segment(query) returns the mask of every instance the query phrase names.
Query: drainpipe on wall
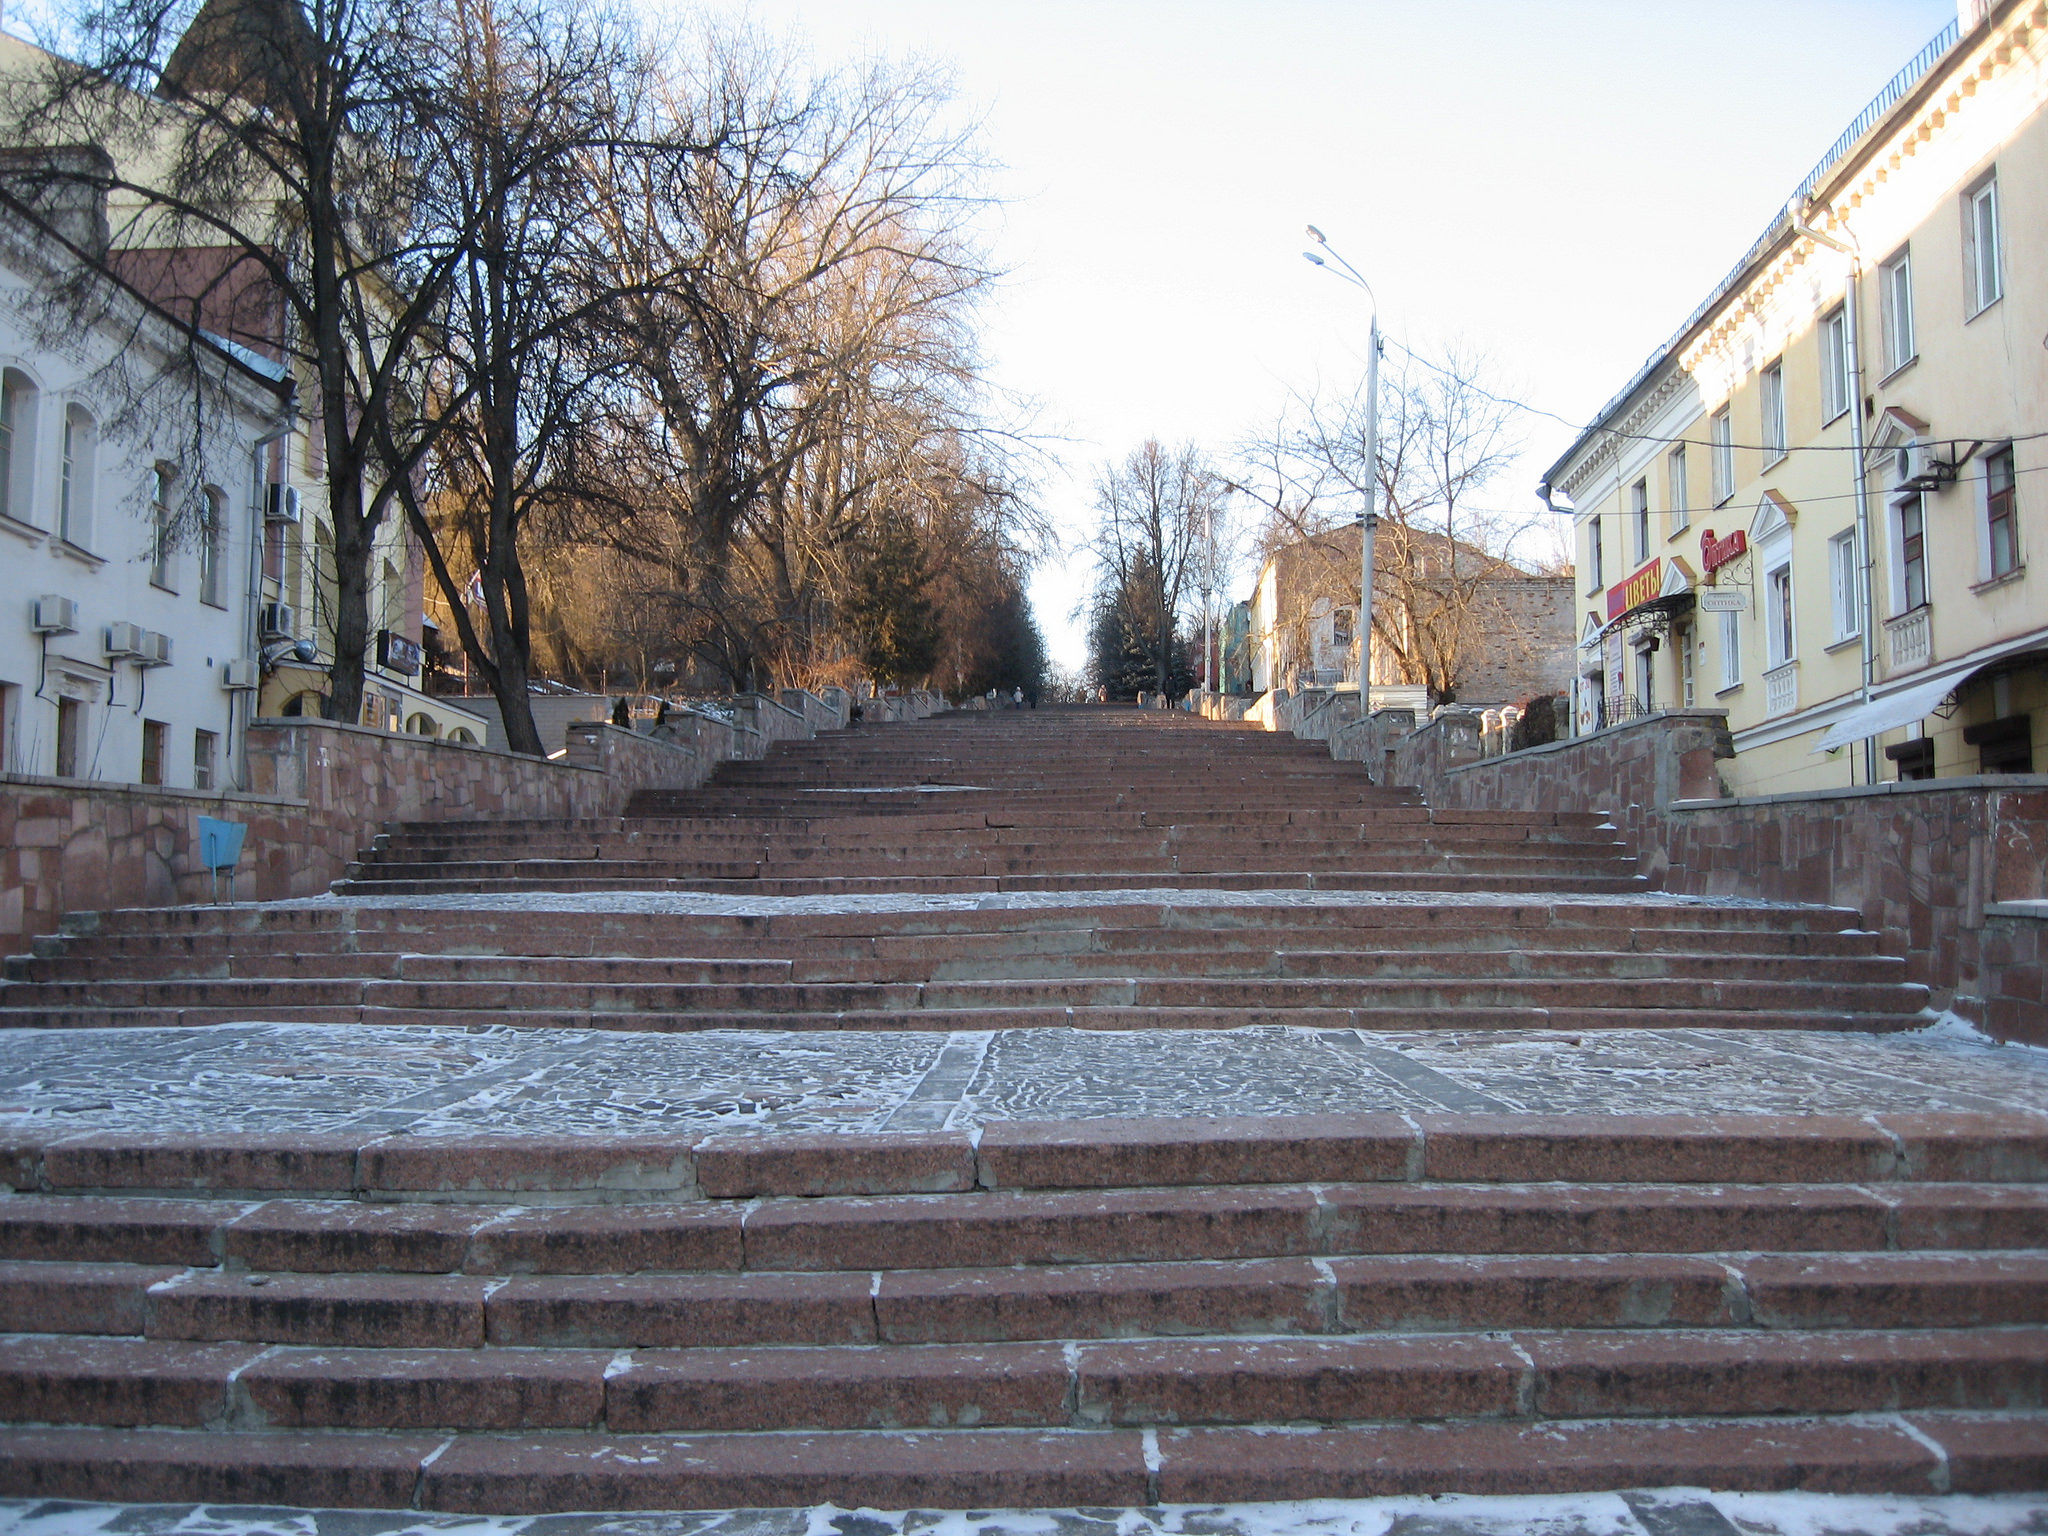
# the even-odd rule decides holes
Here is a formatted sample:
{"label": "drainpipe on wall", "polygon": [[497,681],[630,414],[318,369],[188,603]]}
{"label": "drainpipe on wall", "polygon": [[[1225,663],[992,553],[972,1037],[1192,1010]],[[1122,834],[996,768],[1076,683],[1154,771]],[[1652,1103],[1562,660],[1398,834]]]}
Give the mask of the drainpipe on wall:
{"label": "drainpipe on wall", "polygon": [[[1807,220],[1808,209],[1789,210],[1794,232],[1848,256],[1852,264],[1845,310],[1845,341],[1849,379],[1855,520],[1861,564],[1861,701],[1867,705],[1872,695],[1875,659],[1874,549],[1870,533],[1864,417],[1864,378],[1861,357],[1861,257],[1854,243],[1816,229]],[[1877,742],[1874,734],[1863,740],[1864,780],[1867,785],[1877,784]]]}

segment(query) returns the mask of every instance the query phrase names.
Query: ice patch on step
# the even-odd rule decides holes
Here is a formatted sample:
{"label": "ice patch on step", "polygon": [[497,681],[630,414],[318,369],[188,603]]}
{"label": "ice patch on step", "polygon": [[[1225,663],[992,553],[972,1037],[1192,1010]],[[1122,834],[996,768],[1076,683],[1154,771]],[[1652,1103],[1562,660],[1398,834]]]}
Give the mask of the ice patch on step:
{"label": "ice patch on step", "polygon": [[2015,1041],[2002,1041],[1984,1032],[1979,1026],[1952,1011],[1944,1011],[1929,1026],[1913,1033],[1920,1038],[1957,1044],[2034,1053],[2048,1060],[2048,1048]]}

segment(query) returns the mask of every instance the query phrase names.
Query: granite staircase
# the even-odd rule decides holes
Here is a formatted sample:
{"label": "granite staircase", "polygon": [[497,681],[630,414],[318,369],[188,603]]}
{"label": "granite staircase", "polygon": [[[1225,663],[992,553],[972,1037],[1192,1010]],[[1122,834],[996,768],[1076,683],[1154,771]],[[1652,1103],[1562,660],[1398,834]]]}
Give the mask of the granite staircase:
{"label": "granite staircase", "polygon": [[[0,1493],[4,1497],[426,1509],[480,1514],[805,1505],[987,1509],[1676,1486],[1932,1493],[2048,1488],[2048,1114],[1949,1112],[1857,1116],[1400,1114],[1002,1122],[954,1130],[818,1136],[59,1130],[18,1118],[0,1140]],[[610,821],[395,827],[322,901],[82,915],[6,967],[0,1025],[161,1030],[229,1023],[721,1032],[738,1052],[812,1031],[1321,1028],[1369,1045],[1372,1031],[1905,1030],[1926,1023],[1926,995],[1849,912],[1659,894],[1597,817],[1436,811],[1301,742],[1168,715],[1036,711],[859,729],[727,767],[701,791],[643,796]]]}
{"label": "granite staircase", "polygon": [[1920,1114],[1862,1120],[1360,1115],[1271,1120],[990,1124],[978,1135],[660,1140],[74,1136],[9,1150],[18,1193],[0,1202],[0,1491],[17,1497],[407,1508],[476,1513],[806,1505],[905,1507],[1114,1506],[1442,1491],[1525,1492],[1670,1485],[1911,1492],[2037,1490],[2048,1476],[2048,1125],[2034,1118]]}

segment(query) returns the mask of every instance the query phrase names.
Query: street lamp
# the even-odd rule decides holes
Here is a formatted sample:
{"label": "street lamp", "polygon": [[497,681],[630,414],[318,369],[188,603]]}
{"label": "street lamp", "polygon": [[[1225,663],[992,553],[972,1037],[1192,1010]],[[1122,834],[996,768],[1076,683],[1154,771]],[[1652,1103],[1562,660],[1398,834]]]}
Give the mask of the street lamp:
{"label": "street lamp", "polygon": [[1370,645],[1374,607],[1377,469],[1378,361],[1381,349],[1376,296],[1365,278],[1332,247],[1319,229],[1309,224],[1307,233],[1331,260],[1313,251],[1302,252],[1306,261],[1363,290],[1371,302],[1368,360],[1365,450],[1367,473],[1365,504],[1361,519],[1361,564],[1359,628],[1361,715],[1370,715]]}

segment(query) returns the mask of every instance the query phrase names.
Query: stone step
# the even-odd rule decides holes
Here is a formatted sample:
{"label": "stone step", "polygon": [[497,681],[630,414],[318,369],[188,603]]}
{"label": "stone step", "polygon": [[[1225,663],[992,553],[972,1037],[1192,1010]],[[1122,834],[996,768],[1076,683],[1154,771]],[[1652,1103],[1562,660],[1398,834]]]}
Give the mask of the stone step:
{"label": "stone step", "polygon": [[1481,875],[1448,873],[1337,871],[1283,871],[1213,874],[1120,870],[1082,874],[919,876],[778,877],[740,878],[658,876],[598,878],[564,873],[529,878],[415,879],[339,879],[332,888],[337,895],[424,895],[511,894],[522,892],[687,891],[715,894],[778,896],[955,895],[980,893],[1167,889],[1196,890],[1284,890],[1592,894],[1648,893],[1648,883],[1637,875]]}
{"label": "stone step", "polygon": [[1004,1342],[1177,1336],[1467,1332],[1527,1329],[1963,1329],[2048,1324],[2048,1255],[2033,1251],[1732,1254],[1397,1255],[1142,1261],[986,1269],[484,1276],[373,1272],[293,1273],[0,1261],[0,1333],[94,1334],[335,1348],[656,1348]]}
{"label": "stone step", "polygon": [[2048,1114],[1884,1113],[1865,1117],[1716,1115],[1379,1114],[988,1122],[975,1132],[790,1135],[387,1136],[375,1131],[168,1133],[16,1129],[0,1151],[0,1181],[25,1194],[180,1192],[221,1196],[335,1193],[387,1198],[572,1198],[673,1202],[701,1193],[713,1198],[961,1193],[978,1190],[1121,1190],[1191,1186],[1436,1184],[1918,1185],[2048,1185]]}
{"label": "stone step", "polygon": [[0,1338],[0,1419],[10,1423],[183,1428],[502,1431],[585,1429],[632,1433],[1245,1424],[1335,1425],[1382,1420],[1536,1420],[1893,1412],[1929,1409],[2040,1409],[2048,1392],[2048,1329],[2018,1327],[1980,1330],[1821,1331],[1633,1330],[1244,1339],[1187,1338],[1106,1342],[659,1349],[340,1349],[54,1335]]}
{"label": "stone step", "polygon": [[2048,1189],[2031,1185],[1970,1184],[1701,1186],[1684,1184],[1484,1185],[1388,1183],[784,1198],[740,1204],[730,1199],[534,1210],[489,1206],[291,1199],[263,1201],[22,1195],[0,1202],[0,1258],[41,1263],[129,1262],[303,1273],[372,1272],[463,1274],[876,1270],[1360,1254],[1669,1253],[1781,1250],[1842,1252],[2014,1250],[2048,1245]]}
{"label": "stone step", "polygon": [[478,1514],[801,1507],[912,1509],[1126,1507],[1370,1496],[1413,1492],[1550,1493],[1681,1485],[1767,1490],[1813,1488],[1852,1493],[1990,1493],[2039,1486],[2048,1465],[2048,1417],[2032,1412],[1928,1411],[1893,1420],[1809,1417],[1366,1425],[1298,1435],[1254,1428],[1110,1429],[873,1430],[626,1438],[569,1431],[498,1435],[259,1433],[231,1435],[156,1429],[53,1428],[16,1430],[0,1443],[0,1493],[26,1498],[419,1510]]}

